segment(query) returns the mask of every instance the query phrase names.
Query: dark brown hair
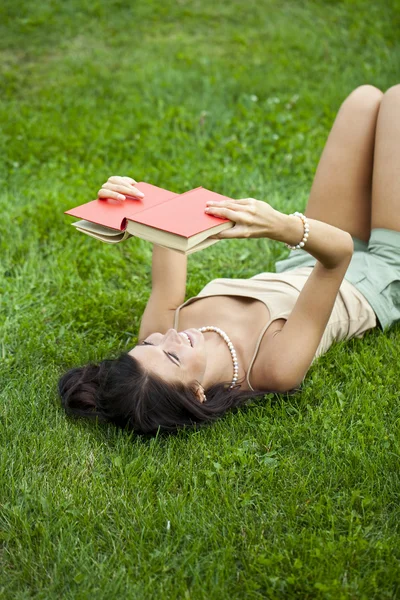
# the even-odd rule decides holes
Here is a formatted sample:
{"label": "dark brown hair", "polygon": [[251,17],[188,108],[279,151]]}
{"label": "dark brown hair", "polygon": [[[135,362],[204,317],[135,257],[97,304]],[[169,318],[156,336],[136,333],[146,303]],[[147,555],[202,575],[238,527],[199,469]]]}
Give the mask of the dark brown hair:
{"label": "dark brown hair", "polygon": [[138,361],[128,354],[122,354],[119,358],[112,360],[104,360],[99,365],[91,364],[68,371],[59,381],[59,390],[62,405],[68,414],[78,417],[86,417],[111,422],[120,427],[127,428],[143,434],[155,434],[159,431],[173,433],[184,427],[200,426],[215,421],[227,411],[244,403],[247,399],[262,394],[262,392],[242,392],[238,386],[230,391],[229,384],[217,384],[206,390],[207,402],[200,403],[193,389],[182,384],[168,384],[160,378],[145,371]]}

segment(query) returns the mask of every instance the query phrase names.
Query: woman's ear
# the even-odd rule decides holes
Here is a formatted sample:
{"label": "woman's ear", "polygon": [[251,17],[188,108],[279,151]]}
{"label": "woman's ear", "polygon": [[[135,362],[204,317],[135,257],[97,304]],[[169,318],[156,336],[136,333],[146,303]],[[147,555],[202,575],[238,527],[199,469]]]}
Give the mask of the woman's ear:
{"label": "woman's ear", "polygon": [[202,403],[206,401],[207,400],[206,397],[204,389],[199,383],[197,387],[195,390],[195,394],[200,403]]}

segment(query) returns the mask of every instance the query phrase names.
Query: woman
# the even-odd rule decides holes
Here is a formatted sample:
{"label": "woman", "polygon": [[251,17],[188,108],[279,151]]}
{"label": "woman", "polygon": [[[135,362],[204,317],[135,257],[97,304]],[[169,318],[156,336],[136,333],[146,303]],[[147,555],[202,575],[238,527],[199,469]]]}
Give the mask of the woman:
{"label": "woman", "polygon": [[[235,223],[234,227],[219,234],[219,238],[265,237],[285,243],[293,248],[289,258],[277,263],[277,274],[262,273],[248,280],[218,279],[208,284],[198,296],[184,303],[186,276],[186,257],[173,251],[154,246],[152,263],[152,291],[141,322],[138,345],[118,359],[74,369],[62,377],[59,387],[63,405],[69,414],[99,418],[142,433],[173,432],[182,427],[213,421],[229,409],[244,403],[247,398],[270,391],[287,392],[300,386],[313,360],[325,352],[334,341],[358,337],[377,325],[385,329],[400,318],[400,88],[400,84],[383,93],[372,86],[360,86],[344,102],[339,111],[320,160],[305,214],[283,215],[264,202],[249,198],[208,205],[209,214],[229,218]],[[99,196],[124,200],[124,194],[139,195],[134,180],[126,177],[111,177],[99,192]]]}

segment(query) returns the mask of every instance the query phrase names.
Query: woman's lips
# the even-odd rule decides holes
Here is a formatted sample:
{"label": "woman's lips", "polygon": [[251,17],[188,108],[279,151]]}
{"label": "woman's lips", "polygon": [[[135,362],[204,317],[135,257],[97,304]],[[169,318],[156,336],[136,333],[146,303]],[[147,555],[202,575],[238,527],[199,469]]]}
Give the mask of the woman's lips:
{"label": "woman's lips", "polygon": [[191,336],[185,331],[180,333],[182,334],[180,335],[182,335],[188,340],[191,347],[193,347],[193,340]]}
{"label": "woman's lips", "polygon": [[187,336],[189,339],[190,343],[193,348],[194,345],[193,338],[189,333],[185,332]]}

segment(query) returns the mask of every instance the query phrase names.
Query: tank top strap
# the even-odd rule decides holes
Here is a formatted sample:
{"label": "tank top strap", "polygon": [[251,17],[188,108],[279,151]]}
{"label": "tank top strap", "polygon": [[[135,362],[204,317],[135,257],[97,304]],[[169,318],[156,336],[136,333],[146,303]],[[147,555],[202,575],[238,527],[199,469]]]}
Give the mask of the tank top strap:
{"label": "tank top strap", "polygon": [[250,378],[251,370],[255,361],[257,357],[260,346],[264,335],[268,328],[275,319],[276,318],[273,318],[268,321],[261,331],[258,338],[253,355],[250,361],[246,376],[246,381],[251,391],[255,391],[250,382]]}
{"label": "tank top strap", "polygon": [[178,307],[176,308],[174,316],[173,328],[178,331],[178,326],[179,320],[180,310],[187,305],[195,301],[200,298],[200,296],[196,296],[189,299]]}
{"label": "tank top strap", "polygon": [[174,319],[173,328],[176,330],[178,330],[178,326],[179,316],[180,310],[183,305],[181,305],[175,310]]}

